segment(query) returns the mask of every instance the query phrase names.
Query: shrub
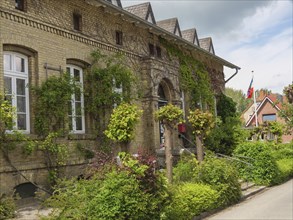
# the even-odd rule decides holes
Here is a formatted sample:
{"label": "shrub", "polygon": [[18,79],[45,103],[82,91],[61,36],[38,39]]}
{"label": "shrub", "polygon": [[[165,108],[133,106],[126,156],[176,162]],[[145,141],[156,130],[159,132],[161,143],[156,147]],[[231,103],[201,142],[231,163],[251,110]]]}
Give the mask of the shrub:
{"label": "shrub", "polygon": [[272,145],[272,149],[273,149],[272,153],[273,157],[277,160],[286,159],[284,158],[289,158],[293,159],[293,141],[292,143],[282,144]]}
{"label": "shrub", "polygon": [[238,173],[234,166],[232,166],[229,162],[224,159],[212,158],[207,158],[199,168],[197,176],[197,181],[202,183],[211,185],[213,189],[215,189],[220,194],[218,206],[225,206],[236,202],[240,200],[241,194],[241,190],[240,185],[238,181]]}
{"label": "shrub", "polygon": [[236,147],[239,144],[245,141],[245,138],[248,136],[246,131],[243,129],[240,121],[239,118],[235,117],[228,117],[224,121],[220,121],[216,127],[210,133],[205,141],[206,148],[216,153],[219,153],[227,155],[232,155],[233,151]]}
{"label": "shrub", "polygon": [[238,169],[242,178],[253,181],[258,184],[269,185],[275,184],[275,181],[279,175],[279,171],[275,160],[272,155],[272,151],[270,146],[266,143],[260,142],[247,142],[238,146],[234,151],[234,155],[247,157],[252,159],[251,162],[253,167],[252,168],[242,163],[238,163]]}
{"label": "shrub", "polygon": [[4,219],[13,218],[15,214],[16,207],[14,199],[10,196],[2,195],[0,198],[0,218],[1,220]]}
{"label": "shrub", "polygon": [[[123,154],[122,163],[119,167],[114,165],[110,166],[109,163],[105,165],[106,172],[100,169],[92,176],[88,179],[74,180],[69,180],[61,181],[53,196],[47,202],[48,205],[52,206],[55,210],[51,217],[53,219],[91,219],[95,220],[104,219],[122,219],[120,220],[129,219],[160,219],[160,212],[168,200],[168,194],[166,186],[166,181],[158,174],[150,175],[150,166],[143,164],[139,161],[134,159],[128,155]],[[145,176],[150,177],[149,182],[145,181]]]}
{"label": "shrub", "polygon": [[217,203],[218,197],[219,197],[218,193],[209,186],[208,185],[191,183],[185,183],[175,187],[173,193],[172,201],[170,205],[166,207],[165,211],[162,217],[164,219],[173,220],[184,219],[189,220],[203,212],[211,210],[215,208]]}
{"label": "shrub", "polygon": [[174,176],[174,183],[186,182],[190,182],[194,181],[194,177],[196,173],[196,169],[198,168],[198,162],[195,157],[194,155],[182,155],[179,162],[177,164],[174,168],[173,170]]}
{"label": "shrub", "polygon": [[293,159],[291,158],[287,158],[283,159],[276,161],[278,168],[280,172],[278,180],[278,184],[279,183],[283,182],[293,177]]}

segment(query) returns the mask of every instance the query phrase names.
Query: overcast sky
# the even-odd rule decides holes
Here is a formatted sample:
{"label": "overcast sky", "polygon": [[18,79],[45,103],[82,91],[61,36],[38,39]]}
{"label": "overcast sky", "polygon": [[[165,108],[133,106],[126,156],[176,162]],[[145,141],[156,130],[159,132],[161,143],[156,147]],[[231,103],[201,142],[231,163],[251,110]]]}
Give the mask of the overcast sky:
{"label": "overcast sky", "polygon": [[[222,58],[240,67],[240,71],[226,86],[242,90],[246,93],[248,87],[254,70],[254,85],[255,89],[265,88],[275,92],[282,93],[284,87],[292,83],[293,79],[292,62],[292,50],[293,7],[292,0],[191,0],[187,1],[175,0],[150,0],[154,14],[157,21],[174,17],[178,18],[181,30],[192,28],[196,27],[199,38],[212,37],[215,53]],[[148,1],[121,0],[123,7],[141,3]],[[227,78],[236,71],[228,68],[224,71]]]}

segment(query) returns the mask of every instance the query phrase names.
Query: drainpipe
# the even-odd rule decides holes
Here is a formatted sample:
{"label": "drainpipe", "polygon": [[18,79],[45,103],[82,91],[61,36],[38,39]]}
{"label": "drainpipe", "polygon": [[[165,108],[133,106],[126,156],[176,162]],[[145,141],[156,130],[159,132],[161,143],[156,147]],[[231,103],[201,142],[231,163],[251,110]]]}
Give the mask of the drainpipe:
{"label": "drainpipe", "polygon": [[230,77],[225,81],[225,84],[233,78],[238,72],[238,70],[241,68],[236,68],[236,72]]}

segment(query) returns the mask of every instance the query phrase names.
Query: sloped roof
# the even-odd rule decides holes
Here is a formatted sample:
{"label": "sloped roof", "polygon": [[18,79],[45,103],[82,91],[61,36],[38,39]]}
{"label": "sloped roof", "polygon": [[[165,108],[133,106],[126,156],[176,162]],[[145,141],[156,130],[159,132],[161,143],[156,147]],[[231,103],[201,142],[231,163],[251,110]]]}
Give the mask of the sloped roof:
{"label": "sloped roof", "polygon": [[113,4],[114,5],[119,7],[122,8],[121,0],[105,0]]}
{"label": "sloped roof", "polygon": [[[277,102],[276,96],[272,95],[268,95],[270,96],[266,96],[259,105],[258,105],[256,109],[256,113],[260,110],[265,103],[268,102],[276,109],[278,110],[276,111],[280,111],[281,110],[281,106],[280,103]],[[252,122],[255,117],[255,111],[251,116],[247,122],[245,126],[248,127]]]}
{"label": "sloped roof", "polygon": [[[107,12],[112,13],[116,15],[118,14],[123,15],[125,16],[125,20],[128,20],[128,22],[135,23],[140,23],[141,27],[143,27],[148,28],[153,30],[153,33],[159,36],[164,36],[164,38],[177,40],[179,43],[183,43],[185,47],[190,47],[196,51],[197,51],[202,54],[208,55],[211,59],[215,60],[221,64],[225,66],[230,68],[239,70],[241,68],[236,65],[218,56],[207,51],[196,45],[195,45],[188,41],[184,39],[180,36],[176,35],[172,32],[166,30],[139,17],[127,11],[120,7],[118,7],[111,3],[113,1],[119,1],[120,3],[120,0],[82,0],[85,2],[90,5],[97,7],[101,7],[101,5],[105,8],[107,8]],[[179,32],[178,28],[176,32]],[[179,23],[178,26],[179,28]]]}
{"label": "sloped roof", "polygon": [[200,47],[213,54],[215,54],[214,47],[213,48],[212,38],[210,37],[206,37],[208,38],[199,39],[199,43]]}
{"label": "sloped roof", "polygon": [[169,32],[178,36],[182,37],[182,36],[178,20],[177,18],[169,18],[171,19],[162,20],[157,22],[157,26],[158,26],[163,29]]}
{"label": "sloped roof", "polygon": [[141,4],[129,6],[123,9],[137,16],[154,24],[156,24],[155,18],[153,12],[150,2],[146,2]]}
{"label": "sloped roof", "polygon": [[183,38],[188,41],[198,46],[199,46],[199,42],[196,30],[197,29],[194,28],[190,29],[181,31],[182,37]]}

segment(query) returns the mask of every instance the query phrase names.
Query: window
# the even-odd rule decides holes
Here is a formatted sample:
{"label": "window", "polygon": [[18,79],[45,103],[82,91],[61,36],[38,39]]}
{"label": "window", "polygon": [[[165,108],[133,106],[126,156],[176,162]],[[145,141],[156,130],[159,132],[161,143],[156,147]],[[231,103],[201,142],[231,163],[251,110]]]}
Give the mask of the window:
{"label": "window", "polygon": [[114,103],[113,107],[115,108],[120,104],[122,100],[122,96],[123,92],[122,84],[117,82],[114,78],[113,81],[113,85],[114,99]]}
{"label": "window", "polygon": [[79,86],[79,89],[72,96],[70,101],[69,102],[69,109],[68,113],[69,119],[69,129],[74,133],[83,133],[85,132],[85,128],[84,107],[84,99],[82,89],[83,91],[83,73],[82,69],[76,66],[71,65],[67,65],[67,72],[70,73],[71,77],[73,77]]}
{"label": "window", "polygon": [[15,0],[15,8],[19,10],[24,11],[25,2],[24,1],[26,0]]}
{"label": "window", "polygon": [[161,50],[160,46],[156,46],[150,43],[149,44],[149,55],[154,57],[161,58],[162,56]]}
{"label": "window", "polygon": [[122,45],[122,41],[123,33],[120,31],[116,31],[116,44],[118,45]]}
{"label": "window", "polygon": [[24,133],[29,133],[30,129],[29,114],[29,102],[28,79],[28,58],[21,54],[16,53],[4,52],[4,89],[5,99],[10,101],[11,105],[16,109],[16,115],[14,121],[14,127],[10,130],[20,130],[26,132]]}
{"label": "window", "polygon": [[265,114],[267,115],[263,115],[262,118],[263,122],[268,121],[276,121],[276,114]]}
{"label": "window", "polygon": [[74,30],[81,31],[82,17],[80,14],[74,13],[73,14],[73,26]]}
{"label": "window", "polygon": [[156,46],[156,54],[158,58],[161,58],[161,48],[158,46]]}
{"label": "window", "polygon": [[150,43],[149,46],[149,52],[150,56],[155,56],[155,49],[154,45]]}

